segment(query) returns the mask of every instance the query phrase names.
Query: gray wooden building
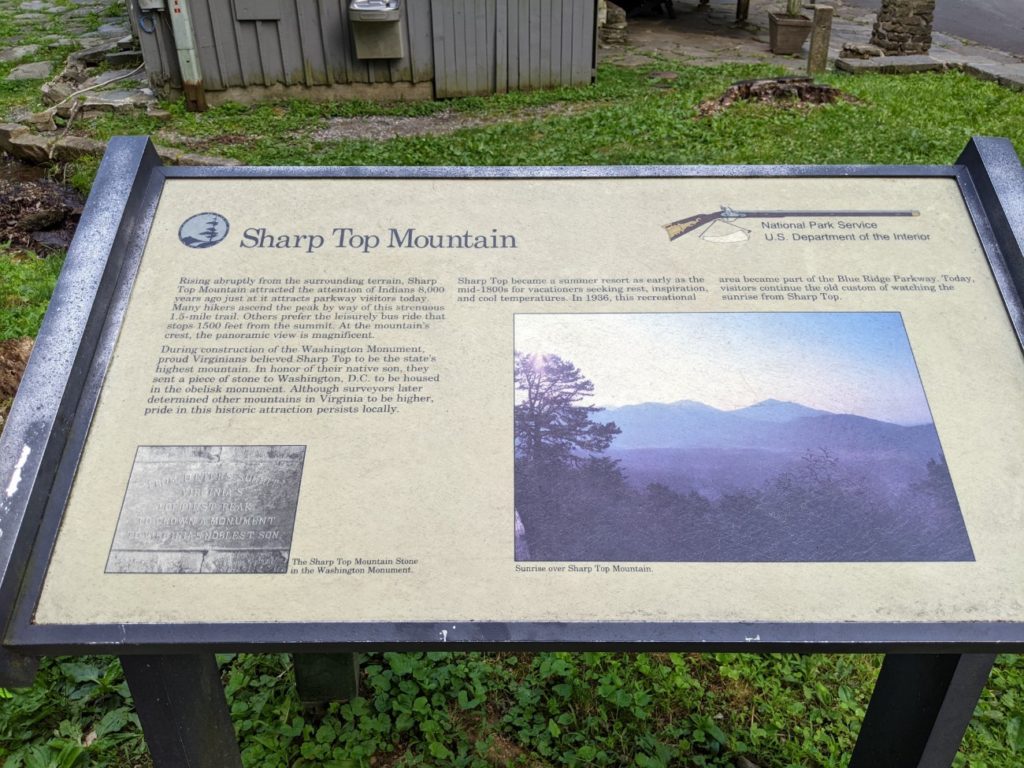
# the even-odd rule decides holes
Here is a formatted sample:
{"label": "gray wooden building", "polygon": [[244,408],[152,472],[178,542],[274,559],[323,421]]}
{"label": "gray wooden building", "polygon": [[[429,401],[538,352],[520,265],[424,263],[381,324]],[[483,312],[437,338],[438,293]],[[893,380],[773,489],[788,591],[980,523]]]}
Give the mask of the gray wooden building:
{"label": "gray wooden building", "polygon": [[191,109],[204,109],[206,104],[289,96],[326,99],[432,99],[591,83],[594,78],[598,0],[128,0],[133,24],[138,35],[150,81],[157,90],[173,98],[183,92]]}

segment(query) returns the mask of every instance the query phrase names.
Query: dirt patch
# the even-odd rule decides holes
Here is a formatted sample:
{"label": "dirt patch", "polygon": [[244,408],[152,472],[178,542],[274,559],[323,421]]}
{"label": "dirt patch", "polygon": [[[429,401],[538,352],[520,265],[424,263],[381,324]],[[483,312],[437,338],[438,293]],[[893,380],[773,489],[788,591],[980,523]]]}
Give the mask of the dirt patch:
{"label": "dirt patch", "polygon": [[0,429],[3,429],[15,392],[16,392],[33,346],[33,340],[29,338],[0,341]]}
{"label": "dirt patch", "polygon": [[720,113],[738,101],[749,101],[784,108],[806,108],[844,101],[854,104],[858,100],[829,85],[815,83],[811,77],[785,77],[737,82],[729,87],[721,97],[703,102],[698,107],[698,111],[701,116],[710,116]]}
{"label": "dirt patch", "polygon": [[225,134],[207,137],[200,137],[188,136],[169,130],[161,130],[156,133],[154,138],[158,144],[166,144],[185,148],[191,151],[199,152],[231,146],[249,144],[263,137],[255,134]]}
{"label": "dirt patch", "polygon": [[397,138],[447,134],[462,130],[499,124],[527,122],[532,120],[554,116],[572,116],[597,108],[599,104],[591,103],[559,103],[536,107],[525,108],[514,113],[498,116],[474,116],[448,110],[425,116],[373,116],[346,118],[331,118],[325,127],[308,134],[309,138],[322,143],[349,140],[362,140],[385,141]]}
{"label": "dirt patch", "polygon": [[44,252],[55,249],[65,248],[69,245],[82,210],[83,200],[75,191],[12,160],[6,159],[0,161],[0,242],[10,243],[14,248]]}

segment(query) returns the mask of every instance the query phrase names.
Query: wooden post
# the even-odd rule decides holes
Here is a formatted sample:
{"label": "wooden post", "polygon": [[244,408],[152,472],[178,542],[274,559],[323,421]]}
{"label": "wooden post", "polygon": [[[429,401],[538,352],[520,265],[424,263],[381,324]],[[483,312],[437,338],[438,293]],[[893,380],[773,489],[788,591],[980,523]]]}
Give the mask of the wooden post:
{"label": "wooden post", "polygon": [[816,5],[813,17],[807,71],[810,75],[826,72],[832,24],[833,7],[825,5]]}
{"label": "wooden post", "polygon": [[743,21],[747,20],[749,13],[749,8],[750,0],[737,0],[736,21]]}

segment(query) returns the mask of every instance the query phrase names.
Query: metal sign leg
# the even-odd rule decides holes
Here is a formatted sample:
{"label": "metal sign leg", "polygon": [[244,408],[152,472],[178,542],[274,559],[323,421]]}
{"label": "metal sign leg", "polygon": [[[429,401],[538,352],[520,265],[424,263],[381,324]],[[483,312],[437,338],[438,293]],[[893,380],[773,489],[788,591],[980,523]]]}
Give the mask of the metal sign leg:
{"label": "metal sign leg", "polygon": [[122,656],[121,661],[155,768],[242,768],[241,759],[214,654]]}
{"label": "metal sign leg", "polygon": [[889,654],[885,658],[848,768],[947,768],[951,766],[970,721],[995,659],[992,654]]}
{"label": "metal sign leg", "polygon": [[307,707],[320,708],[332,701],[347,701],[358,696],[359,663],[357,653],[320,654],[308,653],[293,654],[293,660],[297,691],[301,702]]}

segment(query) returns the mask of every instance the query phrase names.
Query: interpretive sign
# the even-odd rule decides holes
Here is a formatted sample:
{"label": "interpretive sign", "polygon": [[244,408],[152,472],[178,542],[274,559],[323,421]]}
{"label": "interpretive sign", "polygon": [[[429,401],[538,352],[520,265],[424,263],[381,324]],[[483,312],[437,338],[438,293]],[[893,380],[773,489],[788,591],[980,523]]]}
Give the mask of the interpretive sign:
{"label": "interpretive sign", "polygon": [[1024,641],[1024,523],[1020,501],[1024,471],[1024,365],[1018,333],[1019,301],[999,243],[965,169],[711,169],[344,170],[154,169],[146,176],[134,246],[126,246],[71,439],[41,531],[47,553],[30,568],[12,637],[17,645],[53,644],[69,632],[114,645],[116,631],[164,642],[186,624],[201,641],[252,644],[287,639],[289,630],[322,642],[589,641],[744,642]]}
{"label": "interpretive sign", "polygon": [[343,670],[324,690],[354,692],[355,659],[327,652],[441,647],[899,650],[886,657],[850,766],[951,764],[997,651],[1024,649],[1024,456],[1024,309],[1024,172],[1008,141],[975,138],[952,167],[394,169],[165,169],[146,139],[115,139],[107,152],[0,444],[0,685],[28,685],[38,653],[118,652],[157,766],[241,766],[214,650],[292,651],[300,681]]}

